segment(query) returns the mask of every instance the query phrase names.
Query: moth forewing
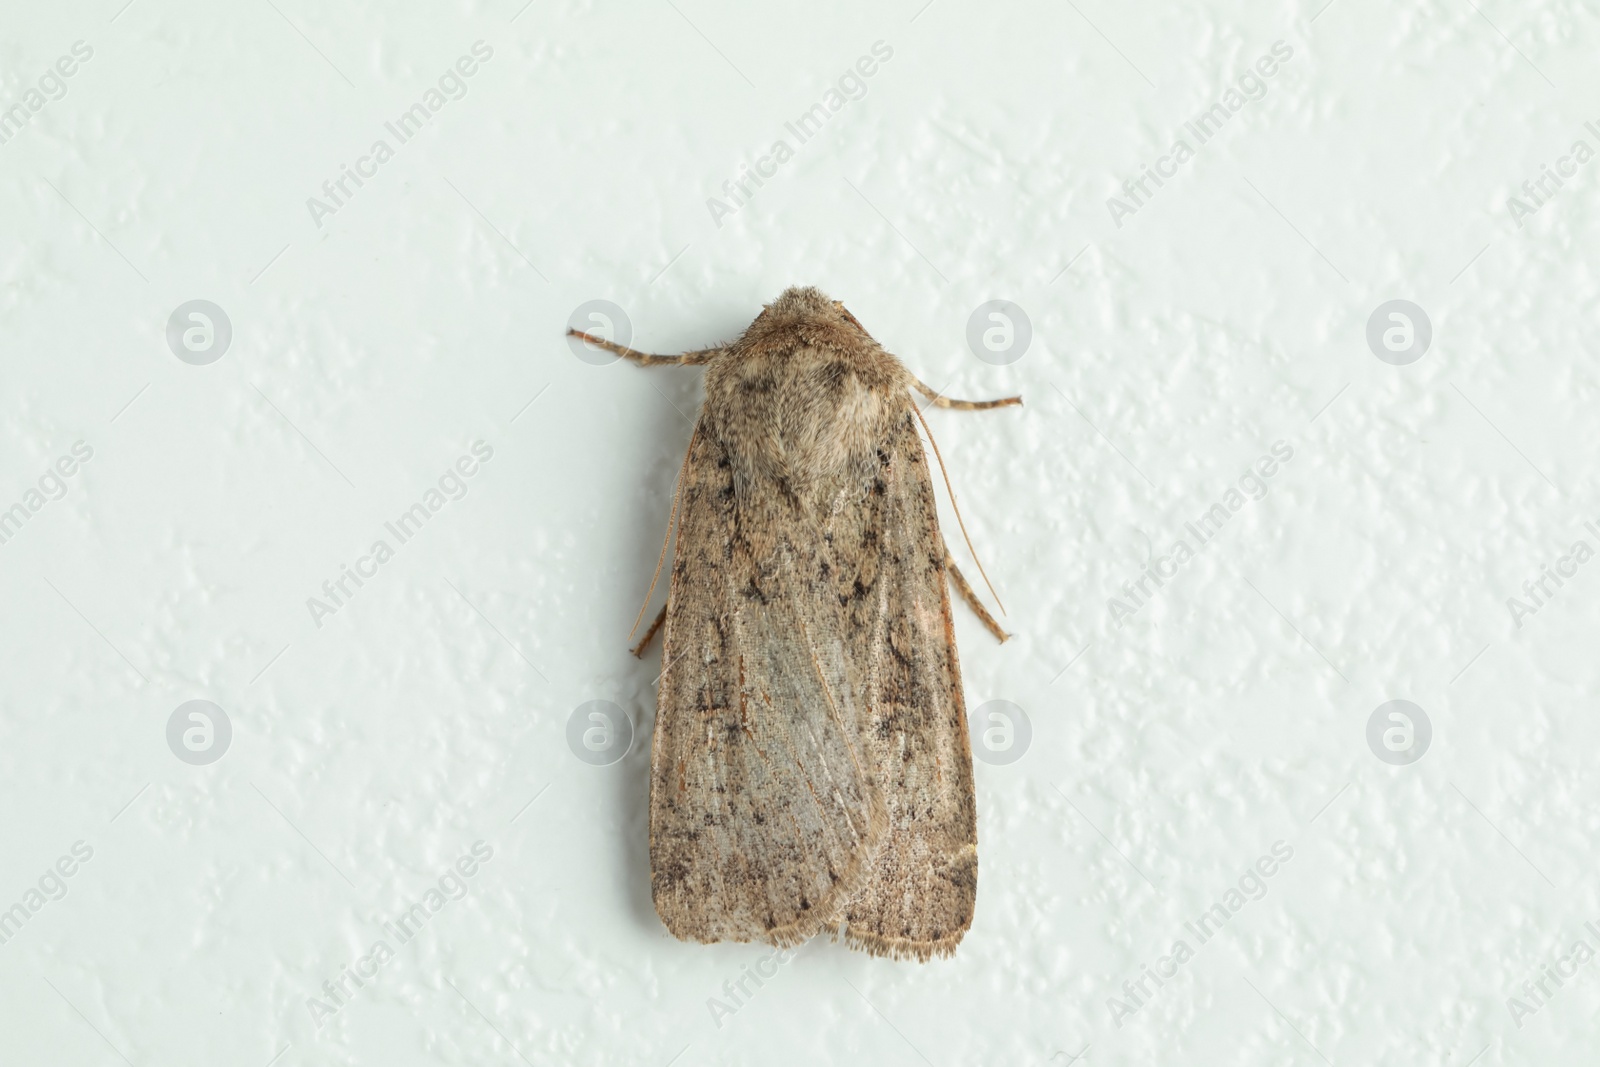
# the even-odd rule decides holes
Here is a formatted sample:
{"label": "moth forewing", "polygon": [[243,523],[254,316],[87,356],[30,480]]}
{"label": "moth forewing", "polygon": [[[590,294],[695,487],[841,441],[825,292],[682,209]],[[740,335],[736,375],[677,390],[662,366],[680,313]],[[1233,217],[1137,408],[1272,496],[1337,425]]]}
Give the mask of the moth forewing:
{"label": "moth forewing", "polygon": [[753,543],[742,527],[729,463],[714,434],[701,433],[685,470],[682,508],[663,639],[664,672],[652,749],[651,816],[652,892],[662,922],[679,938],[709,942],[725,940],[797,944],[838,919],[845,902],[863,883],[886,823],[882,795],[860,759],[866,721],[831,591],[815,579],[814,540],[806,530],[766,526],[776,552]]}
{"label": "moth forewing", "polygon": [[868,666],[869,696],[874,715],[867,748],[888,810],[889,832],[866,888],[852,900],[842,931],[848,943],[875,954],[922,959],[952,953],[971,923],[975,905],[977,875],[975,795],[965,711],[932,483],[908,396],[884,446],[882,472],[856,523],[866,532],[858,559],[844,559],[845,569],[873,573],[877,595],[859,596],[860,609],[852,614],[854,645],[883,649]]}

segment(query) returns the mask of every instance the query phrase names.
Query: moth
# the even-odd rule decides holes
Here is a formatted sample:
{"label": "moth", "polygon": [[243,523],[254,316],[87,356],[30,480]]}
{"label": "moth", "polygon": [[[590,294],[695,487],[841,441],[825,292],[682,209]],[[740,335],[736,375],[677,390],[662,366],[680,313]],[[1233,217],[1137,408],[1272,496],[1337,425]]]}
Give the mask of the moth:
{"label": "moth", "polygon": [[572,329],[570,333],[643,366],[703,365],[705,397],[679,477],[667,538],[677,528],[667,601],[634,653],[662,631],[662,664],[651,759],[649,841],[653,902],[666,928],[680,940],[758,942],[789,948],[823,931],[873,955],[922,960],[953,953],[973,919],[977,883],[976,818],[971,752],[951,614],[950,585],[1001,642],[1007,637],[958,570],[941,535],[913,389],[941,408],[972,410],[1021,404],[1020,396],[990,401],[951,401],[920,381],[839,303],[810,287],[787,289],[731,344],[672,356],[649,355]]}

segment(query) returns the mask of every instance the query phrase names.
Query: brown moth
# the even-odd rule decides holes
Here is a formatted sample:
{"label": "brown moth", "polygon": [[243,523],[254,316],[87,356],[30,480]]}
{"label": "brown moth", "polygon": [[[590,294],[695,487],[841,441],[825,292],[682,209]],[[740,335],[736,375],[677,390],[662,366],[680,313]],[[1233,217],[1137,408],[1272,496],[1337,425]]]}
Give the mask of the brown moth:
{"label": "brown moth", "polygon": [[705,365],[705,399],[683,466],[674,505],[678,526],[668,601],[635,652],[663,629],[663,663],[651,759],[650,850],[653,902],[667,929],[681,940],[796,944],[823,930],[870,954],[922,960],[953,953],[974,915],[977,867],[973,771],[946,575],[996,638],[1007,638],[956,569],[940,532],[912,388],[943,408],[980,409],[1021,403],[1018,396],[989,402],[949,401],[919,381],[839,304],[813,288],[789,288],[730,345],[668,357],[649,355],[573,331],[578,337],[644,365]]}

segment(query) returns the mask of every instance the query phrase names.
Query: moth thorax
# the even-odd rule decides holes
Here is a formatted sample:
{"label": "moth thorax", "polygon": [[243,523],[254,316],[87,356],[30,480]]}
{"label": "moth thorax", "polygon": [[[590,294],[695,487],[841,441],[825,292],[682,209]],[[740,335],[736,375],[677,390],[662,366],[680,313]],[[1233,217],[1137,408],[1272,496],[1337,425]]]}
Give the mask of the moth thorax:
{"label": "moth thorax", "polygon": [[803,375],[776,374],[760,382],[761,388],[744,387],[728,398],[720,413],[724,439],[731,451],[746,453],[743,458],[756,473],[783,480],[800,489],[832,481],[874,456],[884,436],[885,406],[881,395],[849,374],[820,382]]}

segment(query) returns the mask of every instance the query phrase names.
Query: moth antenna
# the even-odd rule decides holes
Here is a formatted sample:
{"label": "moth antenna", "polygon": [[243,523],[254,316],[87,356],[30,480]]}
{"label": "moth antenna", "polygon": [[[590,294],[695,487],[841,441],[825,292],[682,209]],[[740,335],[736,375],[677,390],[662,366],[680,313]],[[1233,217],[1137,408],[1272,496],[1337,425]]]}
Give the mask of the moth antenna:
{"label": "moth antenna", "polygon": [[942,456],[929,426],[917,405],[914,402],[911,406],[921,423],[935,454],[965,542],[989,591],[996,601],[1003,615],[1007,614],[1006,610],[986,573],[967,532]]}
{"label": "moth antenna", "polygon": [[645,616],[660,574],[668,547],[671,541],[680,501],[682,479],[698,436],[698,423],[693,433],[675,484],[673,503],[669,516],[668,525],[650,586],[637,618],[629,632],[627,639],[631,640]]}

